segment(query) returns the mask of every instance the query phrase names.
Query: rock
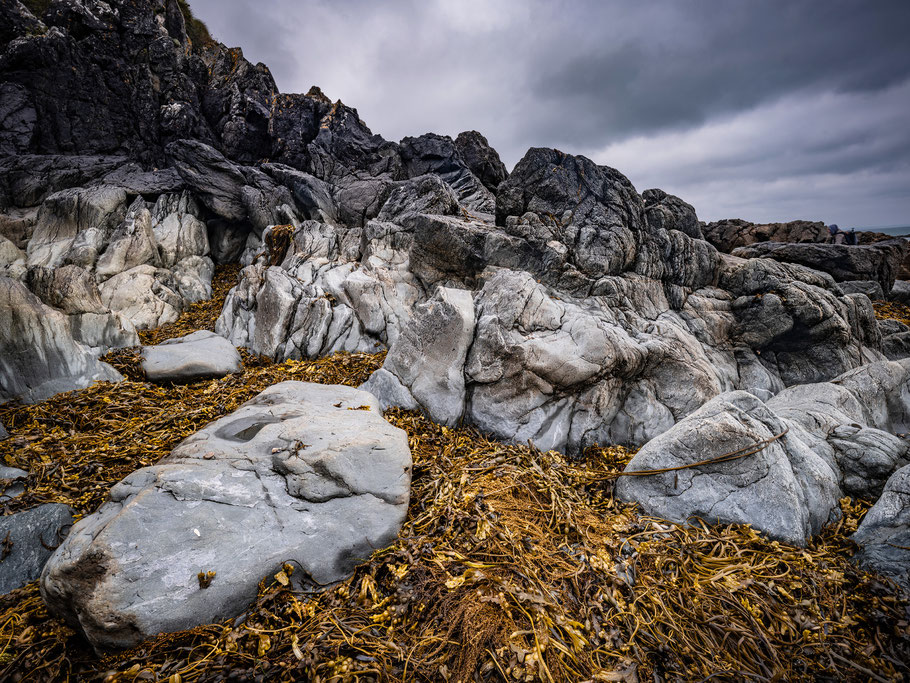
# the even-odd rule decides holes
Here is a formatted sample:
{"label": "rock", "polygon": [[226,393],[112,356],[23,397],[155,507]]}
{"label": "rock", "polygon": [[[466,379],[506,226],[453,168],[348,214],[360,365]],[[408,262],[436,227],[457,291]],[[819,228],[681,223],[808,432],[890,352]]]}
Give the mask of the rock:
{"label": "rock", "polygon": [[720,251],[726,253],[732,253],[736,248],[764,242],[799,243],[823,243],[828,240],[829,234],[824,223],[800,220],[783,223],[756,224],[740,219],[727,219],[702,225],[703,237]]}
{"label": "rock", "polygon": [[[28,475],[27,471],[16,468],[0,465],[0,503],[5,503],[21,495],[25,492],[24,481]],[[0,442],[9,436],[4,428],[0,424]]]}
{"label": "rock", "polygon": [[417,307],[410,323],[392,346],[382,368],[372,375],[362,388],[373,393],[384,407],[395,405],[412,408],[423,405],[435,421],[451,426],[459,425],[465,409],[465,383],[462,369],[473,337],[475,324],[474,303],[470,292],[439,287],[434,298]]}
{"label": "rock", "polygon": [[896,280],[891,290],[888,295],[889,300],[898,302],[906,305],[910,305],[910,281],[906,280]]}
{"label": "rock", "polygon": [[882,342],[882,351],[889,360],[898,360],[904,358],[910,357],[910,331],[906,331],[888,335],[883,335]]}
{"label": "rock", "polygon": [[20,250],[25,250],[33,234],[38,212],[38,208],[20,209],[11,207],[6,209],[4,213],[0,214],[0,234]]}
{"label": "rock", "polygon": [[141,265],[160,265],[159,252],[155,234],[152,229],[152,215],[142,197],[137,197],[131,205],[123,222],[112,234],[105,250],[99,255],[95,269],[96,277],[101,281]]}
{"label": "rock", "polygon": [[476,131],[466,131],[461,133],[455,138],[454,143],[458,155],[468,168],[483,184],[490,191],[495,194],[498,185],[508,177],[508,173],[497,152],[489,144],[486,138],[480,133]]}
{"label": "rock", "polygon": [[495,200],[493,195],[471,171],[460,156],[451,138],[433,134],[427,134],[416,138],[406,137],[400,142],[400,153],[408,176],[412,178],[430,173],[436,174],[452,188],[458,198],[459,203],[470,211],[491,215],[495,212]]}
{"label": "rock", "polygon": [[89,349],[73,339],[69,318],[63,313],[45,305],[19,282],[0,276],[0,401],[15,398],[27,403],[37,402],[61,392],[84,388],[97,381],[119,381],[123,377],[109,365],[100,361]]}
{"label": "rock", "polygon": [[211,146],[196,140],[181,140],[168,144],[166,151],[184,182],[199,196],[204,204],[216,215],[228,221],[240,221],[246,218],[246,211],[241,198],[242,187],[247,184],[246,179],[239,167],[227,159]]}
{"label": "rock", "polygon": [[131,194],[142,195],[159,195],[169,193],[178,193],[184,190],[185,185],[179,173],[173,168],[157,169],[149,171],[145,170],[139,165],[135,163],[128,163],[112,171],[103,177],[102,182],[104,184],[122,188]]}
{"label": "rock", "polygon": [[37,115],[28,92],[24,87],[13,83],[2,83],[0,87],[0,156],[17,155],[30,151],[37,121]]}
{"label": "rock", "polygon": [[205,257],[210,251],[207,228],[204,222],[200,219],[201,211],[192,196],[186,192],[179,194],[161,195],[155,203],[151,211],[152,229],[158,257],[163,268],[172,268],[180,260],[193,256]]}
{"label": "rock", "polygon": [[5,428],[4,428],[2,424],[0,424],[0,440],[3,440],[9,437],[9,435]]}
{"label": "rock", "polygon": [[783,262],[799,264],[829,274],[838,282],[858,280],[871,280],[877,282],[885,293],[889,293],[908,250],[908,244],[903,238],[889,241],[865,246],[852,246],[828,244],[792,244],[769,242],[734,249],[733,254],[745,258],[768,258]]}
{"label": "rock", "polygon": [[91,269],[113,233],[121,226],[127,213],[126,194],[122,189],[105,186],[64,190],[49,196],[41,205],[33,235],[27,245],[28,265],[54,268],[69,262]]}
{"label": "rock", "polygon": [[178,318],[184,307],[184,300],[178,292],[178,286],[171,272],[148,265],[140,265],[111,277],[100,285],[99,289],[103,304],[112,311],[120,313],[138,329],[152,329],[174,321]]}
{"label": "rock", "polygon": [[158,345],[142,347],[142,368],[149,380],[155,382],[184,382],[207,378],[216,378],[242,371],[242,363],[239,353],[226,339],[208,331],[197,331],[185,336],[167,340]]}
{"label": "rock", "polygon": [[233,223],[219,219],[214,219],[209,221],[207,226],[209,243],[213,260],[220,264],[236,262],[240,256],[247,242],[250,232],[249,228],[241,224]]}
{"label": "rock", "polygon": [[49,196],[63,190],[87,185],[126,163],[127,159],[121,156],[63,155],[42,155],[20,154],[4,158],[0,157],[0,200],[5,199],[11,206],[23,208],[36,206]]}
{"label": "rock", "polygon": [[[829,465],[798,438],[785,434],[754,454],[727,462],[644,476],[621,476],[616,485],[617,496],[623,500],[639,503],[647,514],[682,523],[698,517],[710,523],[748,524],[772,538],[803,547],[809,538],[835,517],[839,492],[836,475]],[[745,392],[730,392],[718,396],[642,448],[625,469],[624,473],[684,466],[736,452],[744,452],[786,431],[787,426],[757,398]]]}
{"label": "rock", "polygon": [[67,505],[50,503],[9,515],[0,517],[0,542],[11,542],[9,555],[4,552],[4,557],[0,565],[0,594],[5,594],[38,578],[47,560],[64,539],[73,523],[72,511]]}
{"label": "rock", "polygon": [[4,276],[19,280],[23,278],[27,272],[26,261],[26,254],[18,248],[11,241],[0,235],[0,276]]}
{"label": "rock", "polygon": [[[186,439],[156,465],[138,470],[111,489],[111,501],[80,521],[46,566],[41,579],[42,595],[50,610],[84,633],[96,648],[128,647],[158,633],[189,628],[238,615],[255,596],[258,582],[290,563],[299,569],[293,575],[323,586],[345,578],[359,561],[393,541],[407,513],[411,460],[405,433],[383,421],[376,400],[365,392],[346,387],[284,382],[271,387],[239,409]],[[196,574],[211,572],[211,583],[204,589]]]}
{"label": "rock", "polygon": [[862,294],[866,296],[871,300],[881,301],[885,298],[880,282],[869,280],[849,280],[838,283],[840,288],[845,294]]}
{"label": "rock", "polygon": [[678,230],[696,239],[704,239],[694,207],[674,195],[670,195],[659,189],[649,189],[642,193],[647,222],[652,228],[667,230]]}
{"label": "rock", "polygon": [[378,216],[377,220],[397,223],[411,227],[419,214],[461,215],[461,208],[454,192],[438,175],[428,174],[409,180],[398,187],[390,194]]}
{"label": "rock", "polygon": [[878,573],[888,577],[896,582],[905,590],[910,592],[910,549],[910,507],[910,464],[895,472],[888,481],[884,491],[876,503],[867,513],[852,539],[859,547],[859,552],[853,557],[853,561],[866,570]]}

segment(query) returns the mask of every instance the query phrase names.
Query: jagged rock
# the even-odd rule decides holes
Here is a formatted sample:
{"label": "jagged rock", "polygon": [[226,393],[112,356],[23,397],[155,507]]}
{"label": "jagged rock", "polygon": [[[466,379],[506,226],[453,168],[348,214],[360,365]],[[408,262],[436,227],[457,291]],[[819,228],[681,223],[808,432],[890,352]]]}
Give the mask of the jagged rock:
{"label": "jagged rock", "polygon": [[0,87],[0,156],[15,155],[29,152],[34,135],[37,119],[37,115],[27,90],[22,86],[11,83],[2,83]]}
{"label": "jagged rock", "polygon": [[910,330],[898,333],[883,336],[882,343],[882,351],[889,360],[898,360],[904,358],[910,357]]}
{"label": "jagged rock", "polygon": [[764,242],[799,243],[823,243],[828,240],[829,234],[824,223],[799,220],[785,223],[756,224],[740,219],[727,219],[702,225],[702,231],[705,239],[715,246],[720,252],[731,253],[736,248]]}
{"label": "jagged rock", "polygon": [[162,266],[166,268],[173,267],[179,261],[191,256],[207,256],[210,251],[207,228],[200,218],[201,212],[194,199],[189,193],[184,192],[180,194],[162,195],[155,203],[151,211],[152,229],[159,259]]}
{"label": "jagged rock", "polygon": [[19,36],[27,34],[36,34],[47,30],[46,26],[36,17],[18,0],[0,0],[0,12],[5,20],[0,28],[0,48],[5,48],[10,41]]}
{"label": "jagged rock", "polygon": [[910,593],[910,518],[910,464],[894,473],[888,481],[882,494],[876,503],[867,513],[852,539],[859,547],[859,551],[853,556],[853,561],[866,570],[882,574],[894,580]]}
{"label": "jagged rock", "polygon": [[312,175],[281,164],[270,163],[262,166],[265,171],[286,189],[291,192],[294,201],[304,218],[327,223],[334,225],[339,224],[338,211],[332,195],[332,187],[326,182]]}
{"label": "jagged rock", "polygon": [[48,197],[44,200],[38,213],[37,223],[27,249],[29,266],[57,267],[67,262],[93,269],[96,260],[113,233],[122,223],[127,213],[126,194],[123,189],[107,186],[63,190]]}
{"label": "jagged rock", "polygon": [[131,205],[123,222],[111,235],[105,250],[99,255],[95,268],[96,278],[103,280],[141,265],[161,266],[156,241],[156,236],[152,229],[152,216],[142,197],[137,197]]}
{"label": "jagged rock", "polygon": [[461,209],[457,197],[451,187],[436,175],[428,174],[408,180],[394,190],[386,201],[376,220],[391,222],[412,227],[419,214],[460,215]]}
{"label": "jagged rock", "polygon": [[458,198],[459,203],[470,211],[491,215],[495,212],[495,197],[471,171],[460,156],[451,138],[433,134],[426,134],[417,138],[407,137],[400,142],[400,153],[408,176],[412,178],[430,173],[436,174],[452,188]]}
{"label": "jagged rock", "polygon": [[879,282],[870,280],[855,280],[851,281],[843,281],[839,283],[840,290],[847,294],[862,294],[873,300],[883,300],[885,297],[881,286]]}
{"label": "jagged rock", "polygon": [[396,405],[411,409],[424,406],[433,419],[443,424],[454,426],[460,423],[465,407],[465,381],[462,369],[473,337],[475,324],[474,304],[470,291],[439,288],[434,298],[416,308],[411,321],[392,347],[382,367],[361,387],[374,394],[384,406]]}
{"label": "jagged rock", "polygon": [[138,329],[152,329],[176,320],[183,309],[184,300],[178,292],[178,288],[173,276],[169,271],[149,265],[141,265],[115,275],[101,284],[99,288],[103,304],[112,311],[120,313]]}
{"label": "jagged rock", "polygon": [[148,379],[155,382],[184,382],[207,378],[216,378],[240,372],[242,368],[241,358],[235,347],[225,339],[209,331],[202,330],[184,336],[167,340],[157,345],[142,347],[142,368]]}
{"label": "jagged rock", "polygon": [[670,195],[659,189],[649,189],[642,193],[647,222],[652,228],[667,230],[678,230],[696,239],[704,239],[694,207],[674,195]]}
{"label": "jagged rock", "polygon": [[[18,468],[8,467],[4,465],[0,465],[0,503],[5,503],[21,495],[25,492],[24,481],[29,473]],[[0,442],[9,436],[5,429],[0,424]]]}
{"label": "jagged rock", "polygon": [[0,214],[0,235],[10,241],[20,250],[25,250],[29,241],[32,237],[37,220],[38,208],[19,209],[12,207],[6,209],[4,213]]}
{"label": "jagged rock", "polygon": [[0,235],[0,276],[4,276],[19,280],[23,278],[27,270],[26,263],[26,254],[22,251],[11,241]]}
{"label": "jagged rock", "polygon": [[205,205],[218,216],[229,221],[240,221],[246,219],[246,212],[241,196],[241,190],[248,182],[239,167],[228,160],[211,146],[197,140],[180,140],[169,144],[166,150],[176,169],[187,186],[195,191]]}
{"label": "jagged rock", "polygon": [[[80,521],[46,566],[41,579],[42,594],[51,611],[82,631],[96,648],[128,647],[159,632],[179,630],[237,615],[255,597],[258,582],[289,562],[300,568],[295,574],[322,586],[343,579],[361,559],[392,541],[405,518],[409,493],[411,460],[405,433],[383,421],[375,399],[365,392],[346,387],[287,382],[274,385],[230,415],[215,422],[185,440],[155,466],[138,470],[111,489],[111,501]],[[202,589],[197,573],[213,572],[210,584]]]}
{"label": "jagged rock", "polygon": [[490,191],[495,194],[499,184],[508,177],[508,173],[497,152],[489,144],[486,138],[480,133],[476,131],[466,131],[459,134],[454,140],[454,144],[459,156],[469,169],[484,185]]}
{"label": "jagged rock", "polygon": [[74,341],[68,317],[61,312],[46,306],[20,283],[11,279],[0,277],[0,401],[15,398],[27,403],[37,402],[60,392],[83,388],[99,380],[118,381],[123,378],[112,367],[102,362],[86,347]]}
{"label": "jagged rock", "polygon": [[5,594],[38,578],[47,560],[64,539],[73,523],[72,511],[67,505],[50,503],[9,515],[0,517],[0,539],[5,539],[11,543],[9,554],[4,553],[4,558],[0,565],[0,594]]}
{"label": "jagged rock", "polygon": [[744,258],[768,258],[783,262],[799,264],[829,274],[838,282],[858,280],[871,280],[877,282],[885,293],[889,293],[908,250],[908,243],[902,239],[896,239],[888,242],[881,242],[873,245],[853,246],[826,244],[792,244],[769,242],[738,248],[733,251],[734,255]]}
{"label": "jagged rock", "polygon": [[315,87],[311,92],[314,96],[298,94],[277,94],[273,102],[269,124],[269,129],[272,142],[271,158],[280,163],[300,170],[308,168],[309,157],[308,146],[318,135],[321,121],[332,107],[331,102]]}
{"label": "jagged rock", "polygon": [[49,196],[62,190],[85,186],[98,179],[127,162],[126,158],[118,156],[98,156],[30,155],[20,154],[0,159],[0,204],[23,208],[36,206]]}
{"label": "jagged rock", "polygon": [[682,523],[699,518],[711,523],[731,523],[748,524],[771,537],[795,545],[805,545],[809,538],[835,517],[839,492],[836,475],[828,464],[799,439],[786,433],[787,425],[757,398],[745,392],[730,392],[718,396],[643,447],[625,469],[624,473],[689,465],[729,453],[746,451],[755,444],[785,434],[754,454],[724,463],[643,476],[621,476],[616,485],[616,495],[623,500],[639,503],[647,514]]}
{"label": "jagged rock", "polygon": [[189,256],[178,261],[171,270],[171,274],[178,293],[186,302],[193,303],[207,300],[212,298],[212,281],[214,274],[214,264],[209,257]]}

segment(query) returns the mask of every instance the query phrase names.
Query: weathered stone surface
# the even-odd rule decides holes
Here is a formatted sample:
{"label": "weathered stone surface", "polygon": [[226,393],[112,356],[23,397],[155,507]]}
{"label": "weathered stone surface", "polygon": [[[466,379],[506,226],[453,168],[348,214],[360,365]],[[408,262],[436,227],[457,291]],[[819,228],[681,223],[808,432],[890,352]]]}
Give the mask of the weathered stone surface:
{"label": "weathered stone surface", "polygon": [[466,131],[459,134],[454,140],[454,144],[459,156],[473,174],[483,183],[486,188],[495,194],[498,185],[508,177],[508,173],[497,152],[489,144],[486,138],[480,133],[476,131]]}
{"label": "weathered stone surface", "polygon": [[[127,647],[160,632],[187,628],[238,614],[256,594],[257,583],[289,561],[301,569],[295,574],[322,586],[344,578],[357,563],[395,539],[408,505],[411,460],[406,435],[383,420],[372,395],[347,387],[285,382],[269,388],[239,409],[186,439],[158,464],[135,472],[111,489],[111,501],[79,522],[45,567],[40,588],[50,609],[81,630],[97,648]],[[197,573],[215,572],[210,585],[201,589]]]}
{"label": "weathered stone surface", "polygon": [[824,223],[800,220],[783,223],[756,224],[740,219],[727,219],[702,225],[703,237],[723,253],[730,253],[736,248],[764,242],[803,243],[825,243],[830,235]]}
{"label": "weathered stone surface", "polygon": [[120,313],[138,329],[152,329],[176,320],[184,308],[184,300],[177,291],[178,287],[171,272],[151,265],[140,265],[111,277],[98,287],[104,305],[111,310]]}
{"label": "weathered stone surface", "polygon": [[890,360],[898,360],[904,358],[910,357],[910,330],[882,336],[882,350],[885,356]]}
{"label": "weathered stone surface", "polygon": [[0,540],[5,539],[12,543],[9,554],[0,563],[0,594],[5,594],[38,578],[45,563],[54,550],[65,538],[73,522],[71,509],[67,505],[50,503],[9,515],[0,517]]}
{"label": "weathered stone surface", "polygon": [[[617,496],[624,500],[638,502],[648,514],[683,523],[698,517],[710,523],[732,523],[749,524],[772,538],[796,545],[802,545],[832,519],[837,507],[839,491],[836,474],[827,462],[796,437],[788,433],[751,455],[724,463],[643,476],[621,476],[616,485]],[[785,432],[788,426],[757,398],[745,392],[729,392],[716,397],[663,434],[646,444],[635,456],[624,471],[631,472],[689,465],[737,451],[742,452]]]}
{"label": "weathered stone surface", "polygon": [[642,193],[647,222],[652,228],[667,230],[678,230],[696,239],[704,239],[694,207],[674,195],[670,195],[659,189],[649,189]]}
{"label": "weathered stone surface", "polygon": [[85,346],[74,341],[68,316],[45,305],[19,282],[0,276],[0,400],[17,398],[27,403],[40,401],[60,392],[83,388],[99,380],[118,381],[123,378],[112,367],[102,362]]}
{"label": "weathered stone surface", "polygon": [[395,405],[412,408],[423,406],[436,421],[452,426],[460,423],[465,407],[465,381],[462,369],[474,334],[475,321],[474,304],[470,291],[439,288],[434,298],[416,308],[411,321],[392,347],[382,368],[371,376],[362,388],[374,394],[384,406]]}
{"label": "weathered stone surface", "polygon": [[885,293],[890,291],[910,246],[903,238],[864,246],[852,246],[828,244],[791,244],[770,242],[734,249],[733,254],[745,258],[768,258],[783,262],[798,264],[829,274],[838,282],[858,280],[871,280],[879,283]]}
{"label": "weathered stone surface", "polygon": [[896,280],[891,290],[888,294],[888,298],[893,301],[906,304],[910,304],[910,281],[906,280]]}
{"label": "weathered stone surface", "polygon": [[868,511],[856,533],[852,537],[859,547],[859,551],[852,560],[867,570],[882,574],[894,580],[910,593],[910,518],[910,464],[895,472],[888,481],[884,491],[874,506]]}
{"label": "weathered stone surface", "polygon": [[208,208],[218,216],[230,221],[240,221],[246,218],[246,211],[241,198],[242,187],[247,184],[246,179],[239,167],[227,159],[213,147],[197,140],[179,140],[168,145],[166,150],[176,169],[187,186],[195,191]]}
{"label": "weathered stone surface", "polygon": [[0,205],[8,204],[15,207],[35,207],[50,195],[62,190],[88,185],[126,163],[127,159],[121,156],[46,155],[21,154],[0,158]]}
{"label": "weathered stone surface", "polygon": [[862,294],[868,297],[872,300],[883,300],[885,297],[880,283],[872,280],[854,280],[850,281],[843,281],[839,283],[840,290],[847,294]]}
{"label": "weathered stone surface", "polygon": [[222,337],[208,331],[201,330],[182,337],[167,340],[158,345],[142,347],[142,369],[150,381],[173,381],[180,382],[206,378],[215,378],[242,371],[241,358],[235,347]]}
{"label": "weathered stone surface", "polygon": [[0,440],[3,440],[9,437],[9,435],[5,428],[4,428],[2,424],[0,424]]}
{"label": "weathered stone surface", "polygon": [[[24,481],[28,475],[26,471],[16,468],[0,465],[0,503],[4,503],[23,494],[25,490]],[[0,424],[0,442],[10,436]]]}

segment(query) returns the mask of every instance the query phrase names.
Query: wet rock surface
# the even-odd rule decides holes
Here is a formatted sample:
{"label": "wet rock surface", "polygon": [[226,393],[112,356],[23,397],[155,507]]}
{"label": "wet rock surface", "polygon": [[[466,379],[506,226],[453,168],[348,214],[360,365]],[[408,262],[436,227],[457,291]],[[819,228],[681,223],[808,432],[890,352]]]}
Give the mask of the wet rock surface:
{"label": "wet rock surface", "polygon": [[347,387],[284,382],[271,387],[233,413],[187,438],[157,465],[138,470],[111,489],[111,501],[80,521],[46,566],[41,579],[42,595],[52,611],[83,632],[96,648],[127,647],[162,631],[174,631],[236,615],[255,595],[261,576],[279,571],[284,563],[292,563],[308,583],[321,587],[346,577],[355,564],[394,540],[407,511],[411,462],[405,433],[385,422],[372,395]]}

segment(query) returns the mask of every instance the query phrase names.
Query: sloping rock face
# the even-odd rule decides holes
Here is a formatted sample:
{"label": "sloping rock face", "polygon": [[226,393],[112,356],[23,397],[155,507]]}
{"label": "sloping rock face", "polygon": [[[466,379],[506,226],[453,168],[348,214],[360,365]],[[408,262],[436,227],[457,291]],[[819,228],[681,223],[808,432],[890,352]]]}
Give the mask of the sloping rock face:
{"label": "sloping rock face", "polygon": [[[773,538],[801,546],[839,513],[838,500],[845,495],[874,500],[890,487],[889,476],[909,462],[910,443],[893,434],[906,431],[910,421],[910,362],[876,362],[849,372],[827,383],[800,385],[786,389],[764,402],[747,392],[730,392],[720,395],[647,444],[635,455],[617,484],[616,494],[625,500],[639,503],[647,513],[686,524],[693,516],[710,522],[750,524]],[[730,454],[741,456],[722,463],[698,464]],[[670,471],[641,475],[633,473],[665,469]]]}
{"label": "sloping rock face", "polygon": [[694,207],[674,195],[670,195],[659,189],[649,189],[642,193],[646,215],[649,225],[654,228],[669,230],[678,230],[696,239],[704,239]]}
{"label": "sloping rock face", "polygon": [[9,278],[0,277],[0,401],[16,398],[28,403],[43,400],[57,393],[86,387],[97,381],[121,381],[121,375],[109,365],[98,360],[98,355],[86,346],[75,341],[70,320],[64,313],[46,306],[20,283]]}
{"label": "sloping rock face", "polygon": [[237,615],[255,596],[259,580],[291,562],[308,582],[323,586],[345,578],[357,563],[394,539],[405,517],[409,495],[411,459],[406,434],[383,420],[372,395],[347,387],[288,382],[274,385],[230,415],[211,424],[185,440],[156,465],[135,471],[111,490],[111,501],[80,521],[44,567],[40,592],[51,610],[82,631],[96,648],[128,647],[163,631],[175,631]]}
{"label": "sloping rock face", "polygon": [[767,258],[783,262],[798,264],[829,274],[837,281],[872,280],[878,282],[886,294],[890,291],[910,248],[904,239],[896,239],[865,246],[851,246],[827,244],[790,244],[770,242],[734,249],[733,254],[745,258]]}
{"label": "sloping rock face", "polygon": [[824,223],[800,220],[783,223],[757,224],[740,219],[727,219],[701,225],[704,238],[724,253],[732,253],[735,248],[766,242],[801,243],[825,243],[830,235]]}
{"label": "sloping rock face", "polygon": [[859,528],[852,538],[860,548],[858,553],[854,556],[854,561],[867,570],[883,574],[894,580],[910,594],[910,528],[910,464],[897,471],[888,481],[884,491],[874,506],[868,511]]}

